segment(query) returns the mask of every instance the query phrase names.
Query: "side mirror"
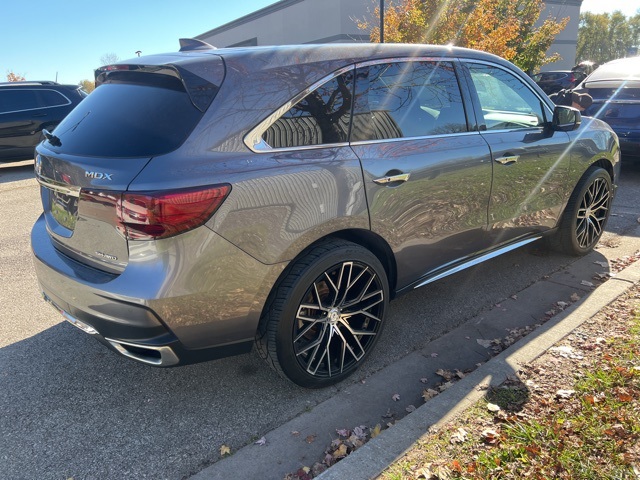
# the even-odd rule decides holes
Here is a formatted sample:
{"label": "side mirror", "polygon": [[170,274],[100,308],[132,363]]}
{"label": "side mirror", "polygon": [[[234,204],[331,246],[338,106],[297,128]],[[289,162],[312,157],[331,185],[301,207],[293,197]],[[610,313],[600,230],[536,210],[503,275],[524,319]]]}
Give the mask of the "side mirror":
{"label": "side mirror", "polygon": [[580,111],[572,107],[557,105],[554,110],[552,125],[552,129],[556,131],[572,131],[578,128],[581,124],[581,115]]}

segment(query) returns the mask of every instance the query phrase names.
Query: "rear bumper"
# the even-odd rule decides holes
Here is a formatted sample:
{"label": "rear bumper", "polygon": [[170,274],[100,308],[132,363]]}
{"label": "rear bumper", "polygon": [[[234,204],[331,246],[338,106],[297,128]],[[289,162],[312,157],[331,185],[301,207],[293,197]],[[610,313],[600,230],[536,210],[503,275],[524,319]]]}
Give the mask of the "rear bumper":
{"label": "rear bumper", "polygon": [[139,243],[131,247],[129,263],[122,274],[113,274],[94,269],[67,257],[54,248],[47,231],[44,218],[40,217],[33,228],[31,238],[36,273],[44,296],[67,320],[91,335],[111,349],[131,359],[157,366],[172,366],[198,362],[250,352],[262,308],[270,289],[283,267],[263,265],[205,227],[165,241]]}

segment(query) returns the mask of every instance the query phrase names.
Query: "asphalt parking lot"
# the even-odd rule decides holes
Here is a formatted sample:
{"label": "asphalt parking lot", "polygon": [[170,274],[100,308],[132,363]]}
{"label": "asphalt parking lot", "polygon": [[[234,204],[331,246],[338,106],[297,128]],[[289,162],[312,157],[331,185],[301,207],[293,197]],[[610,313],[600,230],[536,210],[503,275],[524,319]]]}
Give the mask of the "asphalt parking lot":
{"label": "asphalt parking lot", "polygon": [[[393,301],[385,331],[372,356],[355,377],[333,388],[316,391],[303,390],[277,377],[254,353],[208,363],[172,369],[155,369],[117,356],[88,336],[67,323],[41,299],[30,257],[29,230],[41,211],[38,190],[29,161],[0,165],[0,209],[3,221],[0,236],[0,403],[3,413],[0,422],[0,476],[13,479],[106,478],[186,478],[219,459],[219,447],[224,444],[237,449],[349,387],[353,383],[381,369],[546,276],[558,271],[576,259],[534,247],[516,251]],[[607,235],[608,246],[598,254],[613,259],[638,243],[625,242],[625,233],[637,227],[640,201],[640,166],[625,168]],[[271,478],[267,467],[264,478]]]}

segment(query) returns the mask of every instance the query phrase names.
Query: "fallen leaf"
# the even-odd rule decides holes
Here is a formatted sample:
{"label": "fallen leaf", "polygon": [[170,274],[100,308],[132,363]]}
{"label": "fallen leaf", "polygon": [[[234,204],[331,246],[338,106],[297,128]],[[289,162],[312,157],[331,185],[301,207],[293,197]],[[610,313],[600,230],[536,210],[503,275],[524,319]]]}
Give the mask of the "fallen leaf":
{"label": "fallen leaf", "polygon": [[451,380],[453,376],[453,374],[451,371],[442,369],[438,369],[435,373],[440,376],[444,378],[447,381]]}
{"label": "fallen leaf", "polygon": [[433,358],[439,357],[438,356],[438,354],[436,353],[432,353],[429,355]]}
{"label": "fallen leaf", "polygon": [[221,456],[230,455],[231,451],[230,447],[226,446],[227,445],[222,445],[220,448],[220,454]]}
{"label": "fallen leaf", "polygon": [[591,282],[584,280],[582,282],[581,280],[581,285],[589,287],[594,287],[594,284]]}
{"label": "fallen leaf", "polygon": [[569,390],[561,389],[556,392],[556,397],[562,398],[566,399],[569,398],[575,394],[575,390]]}
{"label": "fallen leaf", "polygon": [[298,431],[293,431],[292,430],[291,435],[295,436],[299,436],[300,434],[300,432]]}
{"label": "fallen leaf", "polygon": [[368,428],[363,425],[360,426],[353,429],[353,434],[360,439],[366,438],[367,434],[367,429]]}
{"label": "fallen leaf", "polygon": [[599,265],[603,268],[607,268],[609,266],[607,261],[596,261],[592,263]]}
{"label": "fallen leaf", "polygon": [[577,302],[581,298],[577,293],[573,293],[570,298],[572,302]]}
{"label": "fallen leaf", "polygon": [[438,389],[441,393],[442,392],[453,386],[453,382],[446,382],[438,387]]}
{"label": "fallen leaf", "polygon": [[492,403],[488,403],[487,405],[487,409],[492,412],[497,412],[501,410],[501,407],[497,405]]}
{"label": "fallen leaf", "polygon": [[478,339],[477,338],[477,343],[485,348],[490,348],[492,344],[492,340]]}
{"label": "fallen leaf", "polygon": [[618,393],[618,395],[617,396],[619,401],[622,402],[627,403],[632,401],[633,400],[633,396],[630,395],[625,393]]}
{"label": "fallen leaf", "polygon": [[316,435],[314,434],[307,436],[305,440],[309,444],[313,443],[315,441]]}
{"label": "fallen leaf", "polygon": [[382,425],[378,424],[371,430],[371,437],[372,439],[376,437],[380,434],[381,430],[381,426]]}
{"label": "fallen leaf", "polygon": [[440,393],[436,390],[432,389],[425,389],[422,394],[424,401],[427,401],[432,398],[438,395]]}
{"label": "fallen leaf", "polygon": [[426,384],[428,383],[428,379],[423,377],[423,378],[420,379],[421,383]]}
{"label": "fallen leaf", "polygon": [[404,409],[409,413],[411,413],[415,411],[416,409],[417,408],[413,405],[410,405]]}
{"label": "fallen leaf", "polygon": [[488,428],[489,429],[482,430],[481,435],[485,441],[486,442],[490,444],[496,444],[499,440],[500,436],[498,432],[496,430]]}
{"label": "fallen leaf", "polygon": [[340,436],[345,437],[349,437],[350,433],[349,430],[345,429],[336,429],[337,434]]}
{"label": "fallen leaf", "polygon": [[333,457],[336,459],[342,458],[346,457],[348,452],[347,447],[345,444],[341,444],[339,448],[333,453]]}
{"label": "fallen leaf", "polygon": [[450,443],[454,444],[458,443],[462,443],[467,440],[468,433],[465,429],[461,428],[458,428],[456,432],[452,435],[450,439]]}
{"label": "fallen leaf", "polygon": [[393,401],[399,401],[400,399],[400,395],[396,393],[396,394],[393,395],[392,398]]}

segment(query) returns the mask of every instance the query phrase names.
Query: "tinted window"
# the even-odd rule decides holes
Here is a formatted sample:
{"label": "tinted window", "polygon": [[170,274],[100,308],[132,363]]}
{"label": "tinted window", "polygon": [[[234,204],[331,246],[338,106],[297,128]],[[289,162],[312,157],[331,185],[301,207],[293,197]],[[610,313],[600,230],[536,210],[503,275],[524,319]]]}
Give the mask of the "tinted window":
{"label": "tinted window", "polygon": [[44,106],[49,107],[68,105],[71,102],[64,96],[57,91],[49,90],[41,90],[37,93],[39,93],[41,102]]}
{"label": "tinted window", "polygon": [[281,117],[263,134],[263,138],[267,144],[274,148],[286,148],[326,144],[343,143],[348,141],[349,123],[352,101],[353,75],[350,71],[329,81],[305,97]]}
{"label": "tinted window", "polygon": [[536,127],[544,123],[541,101],[525,83],[512,74],[502,69],[485,65],[470,64],[469,67],[472,79],[478,95],[487,129],[492,130]]}
{"label": "tinted window", "polygon": [[4,113],[25,110],[35,109],[40,107],[36,90],[0,90],[0,113]]}
{"label": "tinted window", "polygon": [[82,101],[56,128],[54,132],[61,142],[61,148],[49,147],[70,154],[110,157],[127,157],[150,156],[169,152],[181,145],[203,115],[194,107],[179,81],[175,79],[161,79],[162,76],[150,74],[149,79],[153,79],[154,84],[104,83]]}
{"label": "tinted window", "polygon": [[421,61],[388,63],[360,68],[356,72],[356,92],[351,141],[412,137],[463,132],[467,130],[465,114],[457,79],[451,62],[422,62]]}

